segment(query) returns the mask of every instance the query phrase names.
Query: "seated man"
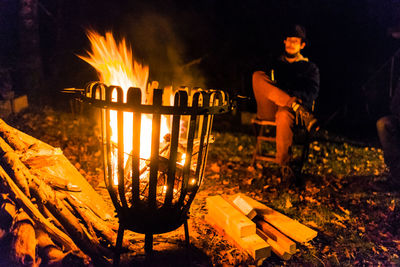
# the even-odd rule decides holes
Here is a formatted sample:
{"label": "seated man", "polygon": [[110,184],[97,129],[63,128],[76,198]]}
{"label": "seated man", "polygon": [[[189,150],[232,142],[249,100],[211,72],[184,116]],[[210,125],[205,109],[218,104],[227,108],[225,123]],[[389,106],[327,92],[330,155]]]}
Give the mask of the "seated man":
{"label": "seated man", "polygon": [[317,129],[316,119],[309,111],[319,92],[319,70],[317,66],[306,58],[300,53],[306,44],[306,33],[304,28],[299,25],[295,25],[291,30],[286,33],[284,43],[285,53],[272,62],[270,66],[263,70],[260,70],[253,73],[253,89],[257,104],[257,118],[260,120],[270,120],[276,122],[276,161],[281,167],[283,176],[288,172],[290,177],[291,170],[288,166],[290,158],[289,150],[292,144],[293,134],[292,128],[294,123],[295,115],[301,119],[309,132]]}
{"label": "seated man", "polygon": [[400,189],[400,79],[399,79],[393,98],[391,99],[390,108],[391,114],[388,115],[381,118],[377,121],[377,130],[381,145],[383,150],[384,156],[384,161],[389,169],[389,175],[387,184],[395,190]]}

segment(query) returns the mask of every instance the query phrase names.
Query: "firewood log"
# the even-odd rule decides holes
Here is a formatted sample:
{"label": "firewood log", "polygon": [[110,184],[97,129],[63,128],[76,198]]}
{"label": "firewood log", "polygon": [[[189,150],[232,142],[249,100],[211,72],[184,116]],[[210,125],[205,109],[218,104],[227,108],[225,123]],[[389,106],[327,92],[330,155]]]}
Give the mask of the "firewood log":
{"label": "firewood log", "polygon": [[48,265],[52,263],[59,262],[61,262],[67,253],[65,253],[60,249],[56,246],[47,233],[46,233],[42,230],[37,228],[35,231],[36,236],[37,240],[38,253],[42,260],[43,264]]}
{"label": "firewood log", "polygon": [[[46,206],[53,215],[63,226],[66,230],[68,234],[81,249],[91,257],[99,261],[104,264],[106,264],[107,260],[104,256],[111,258],[111,252],[102,248],[99,243],[97,239],[88,234],[87,230],[81,225],[79,221],[67,207],[63,204],[62,199],[63,198],[60,194],[56,192],[51,190],[51,188],[44,183],[39,181],[34,181],[39,183],[31,188],[34,195],[42,201],[44,201]],[[51,198],[46,198],[42,191],[49,191],[48,194],[52,195]]]}
{"label": "firewood log", "polygon": [[12,127],[7,124],[2,120],[0,118],[0,136],[6,140],[8,144],[10,144],[13,149],[19,151],[24,151],[29,147],[33,145],[42,150],[54,150],[54,148],[47,144]]}
{"label": "firewood log", "polygon": [[42,202],[36,202],[38,209],[44,216],[47,219],[59,229],[65,233],[66,233],[66,231],[62,224],[56,219]]}
{"label": "firewood log", "polygon": [[[72,206],[76,207],[79,211],[82,218],[86,222],[92,224],[92,227],[104,238],[112,245],[115,245],[117,236],[115,232],[110,228],[112,227],[107,226],[102,219],[98,218],[96,214],[90,209],[83,205],[76,197],[72,196],[68,196],[68,200],[71,204]],[[129,249],[134,250],[134,249],[130,242],[125,239],[122,243],[123,247],[125,247]]]}
{"label": "firewood log", "polygon": [[[111,257],[110,253],[105,251],[100,251],[100,246],[97,241],[96,243],[94,238],[89,237],[85,231],[79,223],[78,219],[69,211],[58,197],[55,191],[43,181],[32,175],[25,165],[21,162],[15,152],[10,151],[4,154],[3,157],[9,165],[16,169],[20,170],[19,174],[23,175],[27,180],[31,181],[29,184],[30,191],[34,194],[37,199],[42,202],[64,227],[73,239],[82,249],[84,251],[90,255],[104,260],[103,256],[108,254]],[[4,145],[0,138],[0,153],[3,149]]]}
{"label": "firewood log", "polygon": [[3,182],[2,184],[5,190],[7,190],[9,194],[11,199],[13,199],[18,206],[22,207],[27,214],[33,219],[38,226],[43,228],[51,237],[54,240],[60,244],[68,250],[79,251],[79,249],[72,240],[72,239],[59,229],[50,223],[40,212],[31,201],[20,189],[9,176],[0,165],[0,179],[1,177]]}
{"label": "firewood log", "polygon": [[[13,179],[15,182],[24,193],[25,195],[30,196],[28,182],[24,174],[23,174],[21,169],[16,166],[14,167],[12,163],[19,157],[14,153],[14,152],[12,148],[3,140],[5,139],[0,138],[0,155],[2,156],[0,162],[2,166],[6,166],[4,168],[7,172]],[[8,153],[11,153],[6,157],[5,155]]]}
{"label": "firewood log", "polygon": [[88,265],[87,259],[81,257],[75,254],[71,251],[63,252],[60,248],[56,246],[47,233],[40,229],[36,228],[35,230],[37,241],[38,255],[42,258],[42,263],[46,266],[66,266],[73,265],[84,266]]}
{"label": "firewood log", "polygon": [[38,266],[36,254],[36,238],[33,221],[29,217],[21,208],[18,212],[14,220],[11,232],[12,238],[10,249],[10,259],[11,263],[17,266]]}
{"label": "firewood log", "polygon": [[[14,218],[17,212],[17,209],[14,202],[9,198],[8,194],[0,194],[0,229],[3,229],[2,233],[3,235],[9,231],[11,227],[13,222],[13,218]],[[0,239],[4,236],[0,235]]]}

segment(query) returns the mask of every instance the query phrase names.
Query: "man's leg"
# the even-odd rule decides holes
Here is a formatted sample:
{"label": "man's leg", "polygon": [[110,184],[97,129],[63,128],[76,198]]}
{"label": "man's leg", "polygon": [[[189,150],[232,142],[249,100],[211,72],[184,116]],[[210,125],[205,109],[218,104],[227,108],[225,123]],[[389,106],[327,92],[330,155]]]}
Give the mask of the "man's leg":
{"label": "man's leg", "polygon": [[377,130],[384,154],[384,160],[386,164],[390,169],[390,173],[393,179],[396,179],[395,183],[396,181],[400,186],[400,118],[394,115],[391,115],[380,118],[377,122]]}
{"label": "man's leg", "polygon": [[276,127],[276,160],[278,164],[282,166],[287,165],[290,159],[289,150],[292,144],[293,138],[293,133],[292,129],[294,121],[294,116],[290,108],[286,107],[278,107],[276,114],[276,118],[275,118],[277,126]]}
{"label": "man's leg", "polygon": [[[261,71],[254,72],[252,81],[254,94],[257,102],[257,118],[267,120],[272,120],[275,118],[271,118],[271,114],[275,114],[276,108],[275,105],[278,106],[282,107],[284,106],[291,107],[292,103],[297,99],[294,97],[292,97],[277,87],[273,85],[273,83],[270,79],[265,72]],[[271,102],[275,104],[271,106]]]}

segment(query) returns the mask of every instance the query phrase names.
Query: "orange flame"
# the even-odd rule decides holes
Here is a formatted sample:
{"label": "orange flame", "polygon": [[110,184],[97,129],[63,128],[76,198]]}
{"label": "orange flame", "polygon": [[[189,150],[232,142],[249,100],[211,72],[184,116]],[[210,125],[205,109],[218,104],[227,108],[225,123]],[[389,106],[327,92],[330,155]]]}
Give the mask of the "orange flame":
{"label": "orange flame", "polygon": [[[90,41],[92,52],[87,52],[89,56],[78,56],[82,59],[94,67],[97,71],[101,82],[107,85],[116,85],[121,87],[124,92],[124,103],[126,99],[127,90],[131,87],[137,87],[141,89],[142,93],[141,103],[150,102],[145,99],[146,93],[146,86],[148,81],[149,71],[149,67],[139,63],[133,59],[131,49],[127,47],[125,39],[122,39],[120,43],[116,42],[111,32],[108,32],[103,36],[93,31],[88,31],[87,35]],[[151,133],[152,123],[150,115],[142,115],[141,130],[140,153],[140,157],[146,159],[150,158],[151,146]],[[124,112],[124,156],[125,164],[129,157],[128,155],[132,150],[132,118],[133,114],[129,112]],[[117,144],[117,115],[116,111],[110,109],[110,125],[112,132],[111,140]],[[161,123],[161,134],[160,139],[169,132],[167,125],[167,119],[163,115]],[[116,90],[112,96],[112,101],[116,101]],[[116,158],[112,161],[116,162]]]}

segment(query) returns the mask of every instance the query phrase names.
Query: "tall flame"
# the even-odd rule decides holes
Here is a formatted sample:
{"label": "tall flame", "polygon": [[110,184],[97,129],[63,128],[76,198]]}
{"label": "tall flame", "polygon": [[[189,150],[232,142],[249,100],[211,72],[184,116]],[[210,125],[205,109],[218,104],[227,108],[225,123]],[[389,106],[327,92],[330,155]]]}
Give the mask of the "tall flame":
{"label": "tall flame", "polygon": [[[116,85],[121,87],[124,92],[124,103],[126,100],[127,90],[131,87],[137,87],[141,89],[142,93],[141,103],[145,104],[146,86],[148,81],[149,71],[149,67],[141,64],[133,59],[131,49],[127,47],[125,39],[122,39],[120,43],[116,42],[111,32],[108,32],[103,36],[93,31],[88,31],[87,35],[91,44],[91,52],[88,51],[88,56],[78,56],[82,59],[94,67],[97,71],[101,82],[110,85]],[[140,157],[146,159],[150,158],[151,146],[151,129],[152,124],[150,115],[142,115],[141,130],[140,153]],[[124,144],[125,164],[129,157],[128,155],[132,150],[132,113],[128,112],[124,112]],[[117,112],[114,110],[110,110],[110,125],[113,133],[111,139],[114,143],[118,143],[117,136]],[[161,123],[161,138],[169,132],[165,117],[163,117]],[[116,90],[112,96],[112,101],[116,101]]]}
{"label": "tall flame", "polygon": [[88,31],[87,35],[89,40],[90,40],[92,53],[88,51],[88,57],[80,56],[79,57],[94,67],[97,71],[101,82],[110,85],[116,85],[121,86],[125,91],[130,87],[137,87],[145,90],[149,74],[149,67],[141,64],[134,60],[133,59],[131,49],[127,47],[124,37],[118,45],[111,32],[106,32],[105,37],[93,31]]}

